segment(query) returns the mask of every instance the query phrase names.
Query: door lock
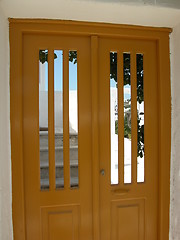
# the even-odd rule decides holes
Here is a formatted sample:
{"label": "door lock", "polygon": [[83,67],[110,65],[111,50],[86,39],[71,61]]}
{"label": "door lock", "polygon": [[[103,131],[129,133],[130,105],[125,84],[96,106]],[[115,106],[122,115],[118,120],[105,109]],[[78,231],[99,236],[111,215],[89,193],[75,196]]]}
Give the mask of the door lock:
{"label": "door lock", "polygon": [[102,170],[101,168],[100,173],[103,177],[105,174],[105,170],[103,169]]}

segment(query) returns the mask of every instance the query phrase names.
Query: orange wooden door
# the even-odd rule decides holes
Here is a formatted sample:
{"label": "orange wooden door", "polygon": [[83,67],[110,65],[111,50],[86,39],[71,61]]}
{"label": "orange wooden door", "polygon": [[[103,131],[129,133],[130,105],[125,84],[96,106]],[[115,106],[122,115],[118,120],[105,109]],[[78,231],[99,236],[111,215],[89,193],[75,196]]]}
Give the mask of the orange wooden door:
{"label": "orange wooden door", "polygon": [[65,22],[39,23],[28,21],[24,24],[21,20],[12,20],[10,31],[11,55],[11,103],[13,204],[14,239],[39,240],[80,240],[151,240],[168,239],[169,172],[170,134],[170,96],[168,48],[169,30],[156,31],[149,29],[109,25]]}
{"label": "orange wooden door", "polygon": [[[53,240],[66,239],[64,240],[92,239],[92,206],[91,151],[91,96],[90,73],[90,39],[87,37],[74,37],[45,35],[25,34],[23,41],[23,138],[24,170],[25,212],[26,240],[49,240]],[[58,84],[54,80],[56,76],[59,81],[61,75],[61,86],[58,91]],[[77,83],[71,86],[70,77]],[[59,117],[54,114],[61,107]],[[74,115],[73,109],[71,105],[77,108]],[[70,67],[74,68],[76,64],[76,69],[70,72]],[[60,58],[59,65],[55,63]],[[75,96],[72,100],[69,96]],[[57,55],[60,50],[61,56]],[[44,85],[40,82],[44,80]],[[61,124],[57,122],[61,120]]]}
{"label": "orange wooden door", "polygon": [[158,94],[156,45],[155,41],[101,38],[99,40],[99,140],[100,146],[99,150],[100,158],[100,231],[102,240],[158,240],[158,109]]}

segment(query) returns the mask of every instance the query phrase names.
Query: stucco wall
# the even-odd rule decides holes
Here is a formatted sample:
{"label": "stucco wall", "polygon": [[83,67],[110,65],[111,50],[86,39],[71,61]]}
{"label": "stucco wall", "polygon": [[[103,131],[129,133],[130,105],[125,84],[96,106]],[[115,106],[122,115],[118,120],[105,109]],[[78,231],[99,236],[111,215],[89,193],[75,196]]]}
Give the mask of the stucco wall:
{"label": "stucco wall", "polygon": [[104,22],[124,24],[131,24],[135,25],[169,27],[175,26],[175,25],[180,17],[180,10],[176,9],[157,7],[142,5],[138,4],[138,0],[134,0],[134,4],[129,5],[124,3],[119,3],[119,1],[114,2],[110,0],[105,0],[103,3],[98,0],[51,0],[53,1],[45,0],[33,0],[29,1],[21,0],[1,0],[3,8],[6,13],[8,17],[19,18],[40,18],[57,19],[72,20],[96,22]]}
{"label": "stucco wall", "polygon": [[0,4],[0,240],[12,240],[11,208],[11,171],[10,148],[10,123],[9,102],[9,76],[8,41],[8,23],[7,18],[5,18]]}
{"label": "stucco wall", "polygon": [[5,19],[0,2],[0,240],[12,240],[11,199],[11,175],[10,140],[9,86],[9,64],[8,41],[8,26],[7,17],[32,17],[55,18],[94,21],[98,21],[144,25],[174,27],[174,31],[171,37],[171,55],[172,77],[172,148],[171,181],[171,205],[170,216],[171,220],[170,225],[170,240],[180,240],[180,154],[179,148],[180,144],[180,60],[180,11],[169,9],[159,9],[140,7],[142,8],[132,7],[119,7],[115,4],[92,5],[92,3],[82,3],[82,1],[72,1],[73,3],[68,5],[70,1],[64,0],[56,2],[59,4],[61,3],[61,7],[57,7],[48,1],[43,1],[43,6],[36,6],[42,1],[21,1],[1,0],[6,17]]}
{"label": "stucco wall", "polygon": [[180,153],[179,149],[180,143],[180,22],[173,30],[171,37],[171,70],[172,102],[172,138],[171,169],[171,193],[170,214],[170,240],[180,240]]}

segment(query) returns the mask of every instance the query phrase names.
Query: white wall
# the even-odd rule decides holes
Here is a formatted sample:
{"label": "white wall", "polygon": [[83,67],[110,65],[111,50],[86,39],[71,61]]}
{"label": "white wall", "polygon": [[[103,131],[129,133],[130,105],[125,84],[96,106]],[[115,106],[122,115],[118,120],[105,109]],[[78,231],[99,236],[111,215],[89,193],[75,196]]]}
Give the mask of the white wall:
{"label": "white wall", "polygon": [[[19,0],[0,0],[0,240],[12,240],[11,207],[11,172],[10,149],[9,96],[9,82],[8,67],[9,63],[8,48],[8,30],[7,17],[28,18],[52,18],[73,20],[106,22],[126,24],[148,25],[152,26],[175,27],[171,40],[171,44],[172,80],[172,157],[171,180],[171,206],[170,217],[171,215],[170,232],[171,240],[180,240],[180,156],[180,152],[179,148],[180,144],[180,61],[180,10],[157,8],[150,7],[126,6],[116,4],[90,2],[71,0],[51,0],[38,0],[40,1],[33,0],[29,1]],[[6,19],[3,15],[1,4],[5,13]]]}
{"label": "white wall", "polygon": [[29,0],[31,1],[23,0],[1,0],[3,8],[6,13],[8,17],[21,18],[46,18],[53,19],[76,20],[83,21],[104,22],[126,24],[153,26],[158,26],[171,27],[176,25],[180,18],[180,10],[160,7],[156,7],[144,5],[144,6],[135,2],[134,5],[123,4],[118,2],[119,1],[114,2],[110,0],[106,0],[105,2],[100,2],[97,0],[40,0]]}
{"label": "white wall", "polygon": [[180,240],[180,153],[179,149],[180,145],[180,23],[173,29],[173,33],[171,37],[171,70],[172,102],[172,139],[171,170],[171,188],[170,221],[171,219],[170,228],[170,240]]}
{"label": "white wall", "polygon": [[9,67],[8,44],[8,23],[7,18],[5,18],[0,4],[0,240],[8,240],[12,239],[11,206],[11,170],[10,147],[10,124],[9,103]]}

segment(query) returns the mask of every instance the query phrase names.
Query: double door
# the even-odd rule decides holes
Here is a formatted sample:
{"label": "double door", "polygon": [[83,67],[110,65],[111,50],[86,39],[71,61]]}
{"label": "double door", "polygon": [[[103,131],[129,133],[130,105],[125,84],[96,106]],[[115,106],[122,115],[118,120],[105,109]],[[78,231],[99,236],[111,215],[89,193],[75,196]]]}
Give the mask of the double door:
{"label": "double door", "polygon": [[57,240],[61,239],[70,240],[94,240],[154,240],[158,239],[158,99],[157,50],[155,41],[147,40],[135,40],[123,38],[36,34],[29,34],[23,35],[23,65],[22,69],[23,93],[22,97],[23,107],[22,115],[23,127],[23,152],[25,231],[27,240]]}

